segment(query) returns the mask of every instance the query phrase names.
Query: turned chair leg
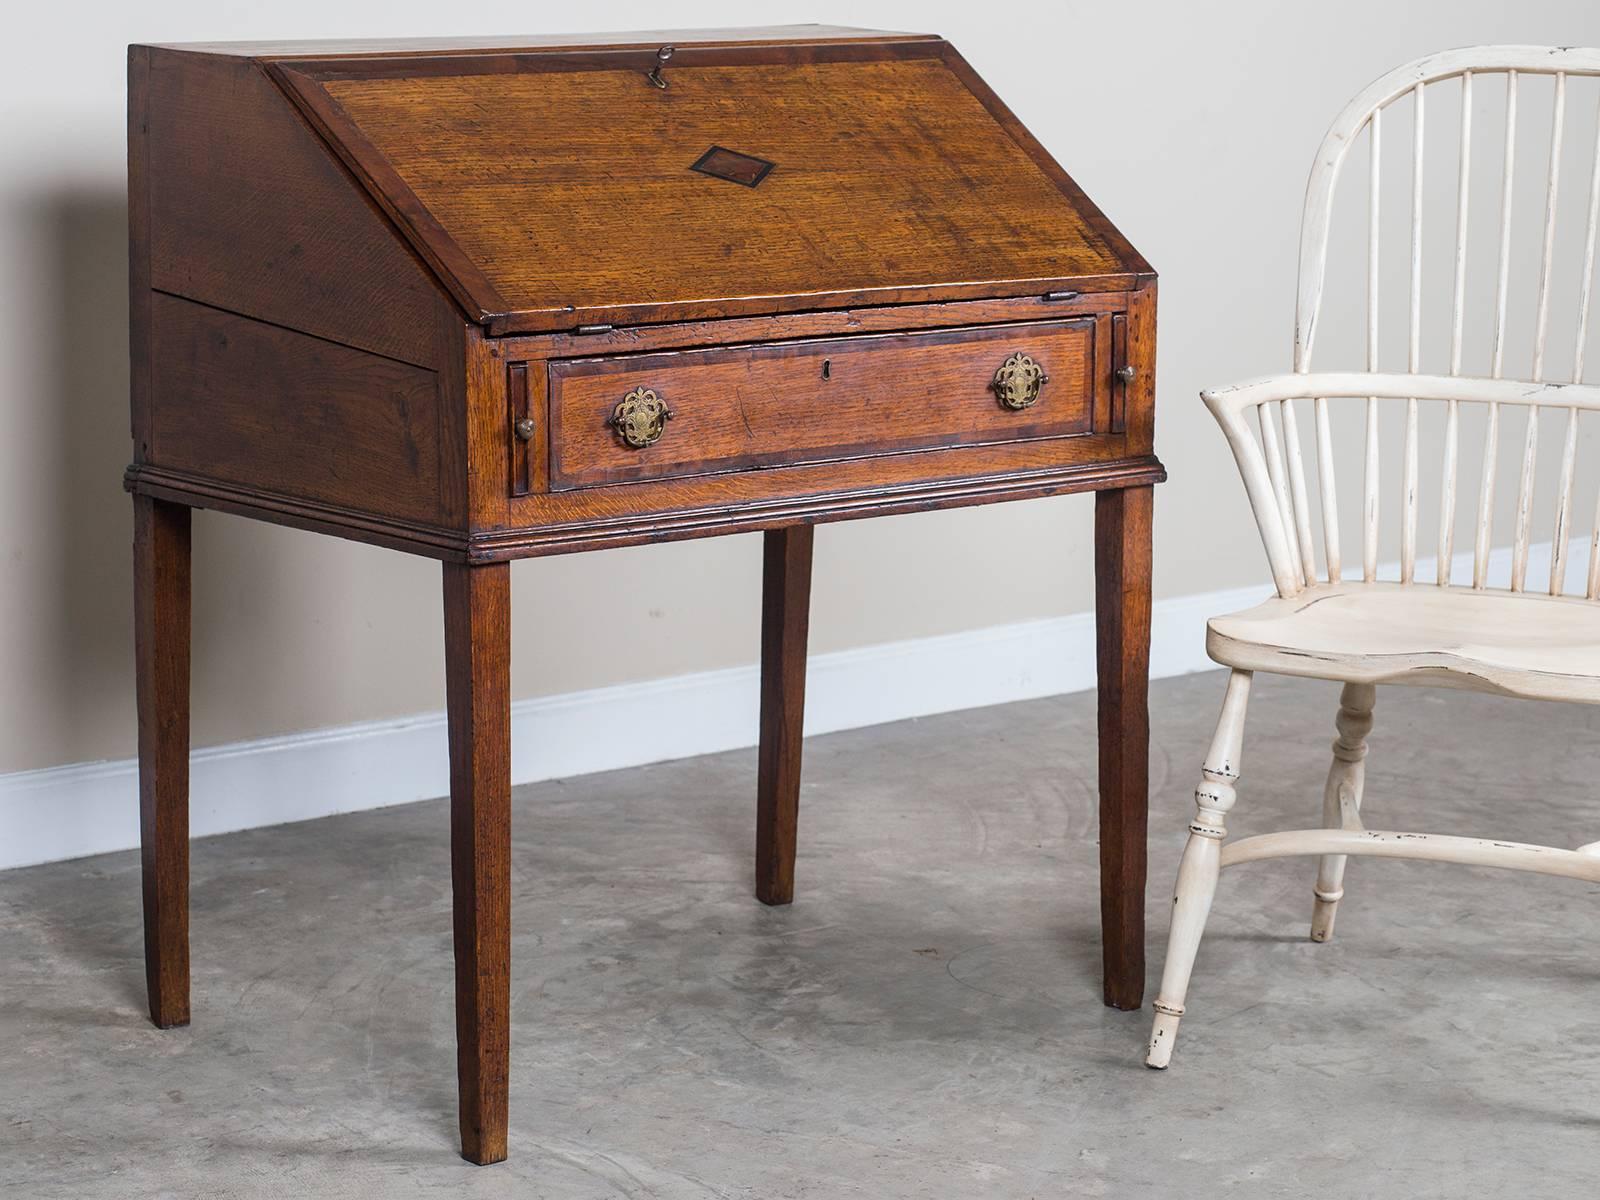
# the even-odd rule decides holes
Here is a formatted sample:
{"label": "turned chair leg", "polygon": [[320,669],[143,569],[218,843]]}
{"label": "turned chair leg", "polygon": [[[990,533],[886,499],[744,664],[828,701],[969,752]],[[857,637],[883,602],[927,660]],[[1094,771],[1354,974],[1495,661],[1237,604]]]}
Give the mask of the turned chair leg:
{"label": "turned chair leg", "polygon": [[1226,836],[1225,817],[1234,805],[1241,758],[1243,728],[1252,677],[1251,672],[1236,670],[1229,676],[1222,710],[1196,792],[1197,812],[1178,872],[1169,941],[1146,1060],[1147,1066],[1163,1070],[1170,1060],[1194,961],[1213,899],[1220,868],[1221,840]]}
{"label": "turned chair leg", "polygon": [[151,1020],[160,1028],[187,1025],[190,1020],[189,901],[189,744],[191,612],[191,513],[188,507],[140,495],[134,497],[135,641],[143,905],[148,1003]]}
{"label": "turned chair leg", "polygon": [[462,1157],[480,1165],[502,1161],[507,1155],[510,977],[510,768],[509,565],[471,565],[447,563],[443,567],[447,700],[451,799],[451,831],[460,1135]]}
{"label": "turned chair leg", "polygon": [[[1324,827],[1332,829],[1360,829],[1359,813],[1363,795],[1367,736],[1372,728],[1376,689],[1372,684],[1346,683],[1342,689],[1340,707],[1336,720],[1337,736],[1333,743],[1333,759],[1325,787],[1323,809]],[[1342,881],[1347,861],[1346,855],[1324,855],[1320,860],[1314,892],[1314,906],[1310,936],[1313,941],[1324,942],[1331,940],[1339,901],[1343,895]]]}
{"label": "turned chair leg", "polygon": [[756,852],[756,896],[763,904],[778,906],[793,901],[802,747],[809,604],[814,526],[805,525],[766,532],[764,539]]}

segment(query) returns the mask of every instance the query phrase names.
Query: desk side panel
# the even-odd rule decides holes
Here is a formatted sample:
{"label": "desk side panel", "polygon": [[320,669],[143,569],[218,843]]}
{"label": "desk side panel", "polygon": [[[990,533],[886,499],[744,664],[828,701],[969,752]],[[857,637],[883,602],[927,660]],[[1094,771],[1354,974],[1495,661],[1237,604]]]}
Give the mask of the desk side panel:
{"label": "desk side panel", "polygon": [[457,312],[428,269],[260,66],[247,60],[135,46],[130,56],[130,107],[130,131],[138,133],[129,175],[144,192],[148,287],[419,366],[437,368],[444,359],[446,331]]}
{"label": "desk side panel", "polygon": [[336,514],[364,514],[397,523],[437,529],[447,524],[440,484],[445,449],[441,435],[441,379],[436,372],[158,293],[150,307],[153,388],[147,456],[139,469],[223,484],[269,511],[289,501],[307,502]]}

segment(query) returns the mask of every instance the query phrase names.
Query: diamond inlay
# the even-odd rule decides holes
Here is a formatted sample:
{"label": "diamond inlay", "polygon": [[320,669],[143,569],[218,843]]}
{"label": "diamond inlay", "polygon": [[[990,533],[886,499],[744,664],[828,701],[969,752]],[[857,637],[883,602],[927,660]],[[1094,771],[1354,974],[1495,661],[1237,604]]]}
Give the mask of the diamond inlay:
{"label": "diamond inlay", "polygon": [[691,169],[714,177],[754,188],[773,170],[775,163],[717,146],[713,146],[692,165]]}

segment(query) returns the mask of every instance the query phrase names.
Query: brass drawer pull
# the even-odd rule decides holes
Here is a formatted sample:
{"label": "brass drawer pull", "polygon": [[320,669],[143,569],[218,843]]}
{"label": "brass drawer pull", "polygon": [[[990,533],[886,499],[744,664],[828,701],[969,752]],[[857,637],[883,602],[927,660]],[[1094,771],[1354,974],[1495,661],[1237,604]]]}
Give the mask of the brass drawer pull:
{"label": "brass drawer pull", "polygon": [[1026,354],[1015,353],[995,373],[991,386],[1003,406],[1012,410],[1021,410],[1032,406],[1037,402],[1042,385],[1049,379],[1040,366]]}
{"label": "brass drawer pull", "polygon": [[674,414],[652,389],[640,387],[628,393],[614,408],[608,422],[625,444],[636,449],[648,447],[659,439],[664,431],[665,423]]}

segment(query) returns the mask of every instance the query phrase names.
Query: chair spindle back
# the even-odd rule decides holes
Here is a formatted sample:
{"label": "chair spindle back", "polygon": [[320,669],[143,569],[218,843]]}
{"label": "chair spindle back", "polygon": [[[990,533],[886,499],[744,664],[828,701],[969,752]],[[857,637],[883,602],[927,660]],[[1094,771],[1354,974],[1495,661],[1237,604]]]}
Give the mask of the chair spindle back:
{"label": "chair spindle back", "polygon": [[[1438,502],[1432,583],[1452,587],[1458,517],[1474,511],[1469,586],[1490,587],[1502,438],[1522,420],[1506,587],[1529,591],[1530,551],[1542,531],[1551,536],[1548,574],[1533,585],[1556,596],[1567,590],[1578,466],[1584,459],[1579,416],[1600,408],[1600,388],[1583,385],[1600,219],[1600,49],[1499,46],[1446,52],[1416,61],[1385,76],[1357,96],[1329,130],[1311,173],[1303,219],[1293,376],[1205,394],[1238,458],[1280,594],[1293,595],[1320,579],[1344,579],[1333,411],[1361,399],[1360,579],[1379,579],[1385,469],[1398,479],[1397,577],[1403,585],[1417,581],[1424,463],[1438,486],[1426,489],[1425,503]],[[1364,373],[1314,374],[1311,354],[1325,321],[1334,208],[1342,170],[1361,140],[1367,148]],[[1399,286],[1385,287],[1385,146],[1396,129],[1409,146],[1409,183],[1404,370],[1385,374],[1381,361],[1384,303]],[[1429,235],[1427,113],[1441,106],[1459,108],[1457,127],[1442,143],[1455,156],[1452,236],[1448,244]],[[1520,155],[1539,170],[1540,201],[1530,206],[1518,187],[1519,145],[1535,98],[1541,110],[1548,95],[1548,150]],[[1474,155],[1497,171],[1498,219],[1491,227],[1474,218]],[[1571,338],[1570,382],[1551,382],[1553,297],[1572,308],[1560,338]],[[1557,470],[1540,472],[1541,409],[1564,410]],[[1582,595],[1600,599],[1600,492],[1597,488]],[[1448,268],[1449,312],[1428,311],[1426,266],[1438,262]],[[1475,498],[1463,476],[1463,439],[1469,416],[1482,441]],[[1524,241],[1539,248],[1528,308],[1513,307]],[[1498,155],[1475,144],[1474,116],[1504,117]],[[1424,371],[1427,334],[1436,329],[1443,371]],[[1580,121],[1568,112],[1578,86],[1590,90]],[[1532,353],[1512,359],[1507,347],[1526,331]],[[1535,496],[1552,491],[1549,522],[1537,517]],[[1310,416],[1311,470],[1303,446],[1302,416]],[[1492,256],[1470,235],[1493,230]],[[1474,288],[1492,261],[1493,289]],[[1490,308],[1480,322],[1473,304],[1480,295]],[[1424,405],[1438,435],[1424,437]],[[1583,189],[1574,196],[1573,157]],[[1257,412],[1257,429],[1244,422],[1250,408]],[[1478,361],[1477,373],[1465,373],[1469,355]],[[1524,231],[1518,217],[1538,223]]]}

